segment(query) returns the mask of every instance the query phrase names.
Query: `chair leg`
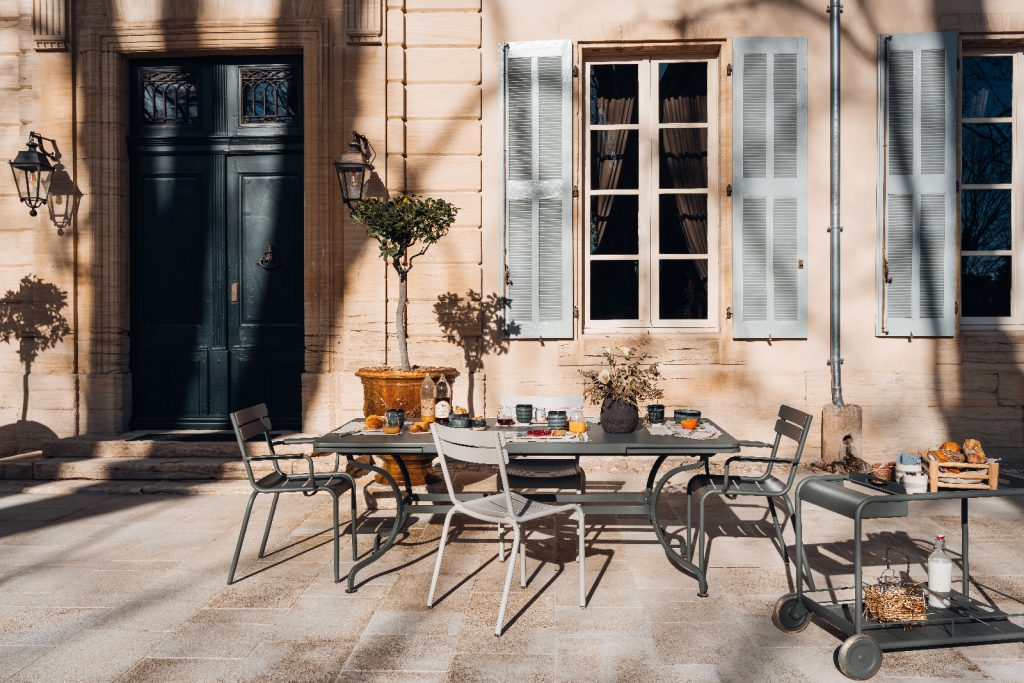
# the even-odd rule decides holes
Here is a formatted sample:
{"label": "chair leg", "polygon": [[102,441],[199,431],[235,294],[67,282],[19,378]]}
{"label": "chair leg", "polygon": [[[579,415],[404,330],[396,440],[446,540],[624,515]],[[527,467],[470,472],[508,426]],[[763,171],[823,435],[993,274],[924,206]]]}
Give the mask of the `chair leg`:
{"label": "chair leg", "polygon": [[505,530],[502,524],[498,524],[498,556],[499,562],[505,562],[505,551],[504,540]]}
{"label": "chair leg", "polygon": [[265,550],[279,498],[280,493],[274,493],[269,514],[267,520],[265,529],[259,551],[258,555],[259,559],[265,557]]}
{"label": "chair leg", "polygon": [[445,546],[448,535],[451,519],[456,509],[452,508],[446,514],[440,539],[438,551],[433,574],[427,600],[427,606],[432,608],[433,604],[435,591],[440,570]]}
{"label": "chair leg", "polygon": [[775,529],[779,545],[780,551],[785,563],[788,564],[789,562],[788,552],[786,546],[783,533],[783,527],[780,525],[776,508],[773,497],[768,497],[767,499],[769,509]]}
{"label": "chair leg", "polygon": [[580,605],[581,609],[586,607],[585,572],[585,517],[581,507],[577,512],[578,520],[578,563],[579,575]]}
{"label": "chair leg", "polygon": [[[502,597],[495,629],[495,636],[501,636],[504,620],[504,615],[507,604],[512,578],[515,567],[515,561],[509,563],[504,584]],[[520,541],[520,527],[514,523],[513,528],[514,535],[511,556],[513,559],[519,551]]]}
{"label": "chair leg", "polygon": [[251,513],[255,498],[258,494],[258,491],[253,491],[248,500],[233,558],[229,572],[229,577],[227,582],[228,586],[234,583],[234,578],[240,554]]}
{"label": "chair leg", "polygon": [[352,538],[351,542],[352,546],[352,557],[353,561],[358,561],[357,534],[357,486],[353,480],[351,489],[350,522],[350,533]]}
{"label": "chair leg", "polygon": [[526,588],[526,562],[525,539],[524,537],[519,547],[520,567],[520,588]]}
{"label": "chair leg", "polygon": [[332,496],[333,528],[334,569],[334,579],[335,583],[341,582],[340,569],[340,531],[339,498],[335,491],[328,489]]}

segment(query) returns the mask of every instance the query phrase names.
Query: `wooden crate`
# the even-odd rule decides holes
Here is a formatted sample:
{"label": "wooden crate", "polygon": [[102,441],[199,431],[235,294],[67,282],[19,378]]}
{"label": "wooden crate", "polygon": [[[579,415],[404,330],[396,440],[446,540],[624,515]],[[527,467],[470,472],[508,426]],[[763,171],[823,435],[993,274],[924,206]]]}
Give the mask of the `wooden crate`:
{"label": "wooden crate", "polygon": [[[999,464],[994,462],[980,464],[974,463],[942,463],[929,459],[929,492],[936,492],[941,489],[970,489],[993,490],[997,489]],[[940,481],[940,477],[952,477],[971,480],[971,483],[949,483]],[[952,468],[961,470],[957,475],[946,472],[940,472],[940,468],[945,469]]]}

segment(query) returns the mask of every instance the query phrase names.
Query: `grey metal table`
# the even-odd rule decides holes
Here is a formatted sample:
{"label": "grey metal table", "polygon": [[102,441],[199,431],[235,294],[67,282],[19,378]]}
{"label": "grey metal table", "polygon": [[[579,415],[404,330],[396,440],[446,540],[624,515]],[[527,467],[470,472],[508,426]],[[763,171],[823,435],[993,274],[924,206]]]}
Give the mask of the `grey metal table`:
{"label": "grey metal table", "polygon": [[[707,593],[706,578],[698,566],[686,559],[685,545],[680,549],[673,548],[668,535],[658,519],[657,503],[665,483],[678,473],[703,467],[707,471],[709,457],[722,453],[737,453],[741,443],[711,420],[705,420],[717,427],[722,433],[714,439],[698,440],[667,436],[652,436],[645,428],[626,434],[606,434],[596,425],[590,428],[587,442],[543,441],[513,441],[508,444],[508,454],[515,456],[581,455],[586,456],[655,456],[643,492],[590,493],[560,492],[530,494],[534,498],[546,502],[583,504],[587,513],[596,514],[639,515],[648,517],[659,542],[672,562],[698,579],[700,595]],[[378,473],[392,488],[397,504],[394,523],[383,543],[379,534],[375,536],[373,552],[352,567],[347,578],[347,592],[355,592],[357,573],[383,556],[395,543],[401,529],[412,513],[445,513],[451,506],[447,493],[421,493],[413,491],[403,456],[418,455],[437,455],[431,434],[413,434],[406,431],[399,435],[370,434],[341,435],[347,424],[315,439],[313,446],[314,452],[343,454],[351,462],[356,455],[388,455],[396,460],[404,480],[404,488],[384,469],[374,464],[359,463],[359,467]],[[658,480],[657,476],[662,465],[670,456],[688,456],[696,458],[694,462],[675,467]],[[459,494],[466,499],[488,495],[487,491]],[[522,427],[495,427],[492,420],[488,428],[522,432]]]}

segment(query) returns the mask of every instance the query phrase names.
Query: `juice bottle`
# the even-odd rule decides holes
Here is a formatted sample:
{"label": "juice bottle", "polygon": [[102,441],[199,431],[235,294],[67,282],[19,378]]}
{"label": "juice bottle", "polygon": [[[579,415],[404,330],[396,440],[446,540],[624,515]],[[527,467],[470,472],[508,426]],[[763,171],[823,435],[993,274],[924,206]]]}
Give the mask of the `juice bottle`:
{"label": "juice bottle", "polygon": [[422,422],[429,423],[435,421],[435,407],[436,393],[435,384],[429,374],[426,374],[421,387],[421,414],[420,418]]}

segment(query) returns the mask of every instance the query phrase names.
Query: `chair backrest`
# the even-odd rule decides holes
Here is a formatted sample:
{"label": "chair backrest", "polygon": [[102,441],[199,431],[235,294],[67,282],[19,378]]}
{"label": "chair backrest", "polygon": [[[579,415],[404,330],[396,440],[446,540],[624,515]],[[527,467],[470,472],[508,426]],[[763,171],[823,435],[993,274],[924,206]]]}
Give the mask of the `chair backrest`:
{"label": "chair backrest", "polygon": [[[271,454],[275,453],[271,435],[272,427],[266,405],[261,403],[257,405],[234,412],[230,414],[230,419],[240,450],[242,458],[250,483],[255,486],[255,479],[245,444],[250,439],[257,436],[264,436]],[[274,459],[273,465],[278,474],[283,474],[280,470],[278,463]]]}
{"label": "chair backrest", "polygon": [[[809,432],[813,417],[806,413],[786,405],[779,407],[778,416],[774,429],[775,437],[771,457],[775,459],[779,458],[779,451],[784,437],[796,442],[796,449],[792,459],[793,463],[790,469],[787,480],[786,491],[792,486]],[[770,474],[775,463],[769,463],[766,474]]]}
{"label": "chair backrest", "polygon": [[447,460],[453,460],[473,464],[494,465],[498,467],[502,491],[506,498],[507,510],[513,510],[506,468],[508,461],[504,433],[498,430],[481,431],[443,426],[436,423],[431,424],[431,432],[440,462],[447,491],[454,506],[464,512],[464,507],[458,499]]}
{"label": "chair backrest", "polygon": [[554,396],[509,395],[500,397],[500,405],[506,407],[514,409],[517,404],[528,404],[548,410],[582,410],[584,403],[584,395],[562,396]]}

